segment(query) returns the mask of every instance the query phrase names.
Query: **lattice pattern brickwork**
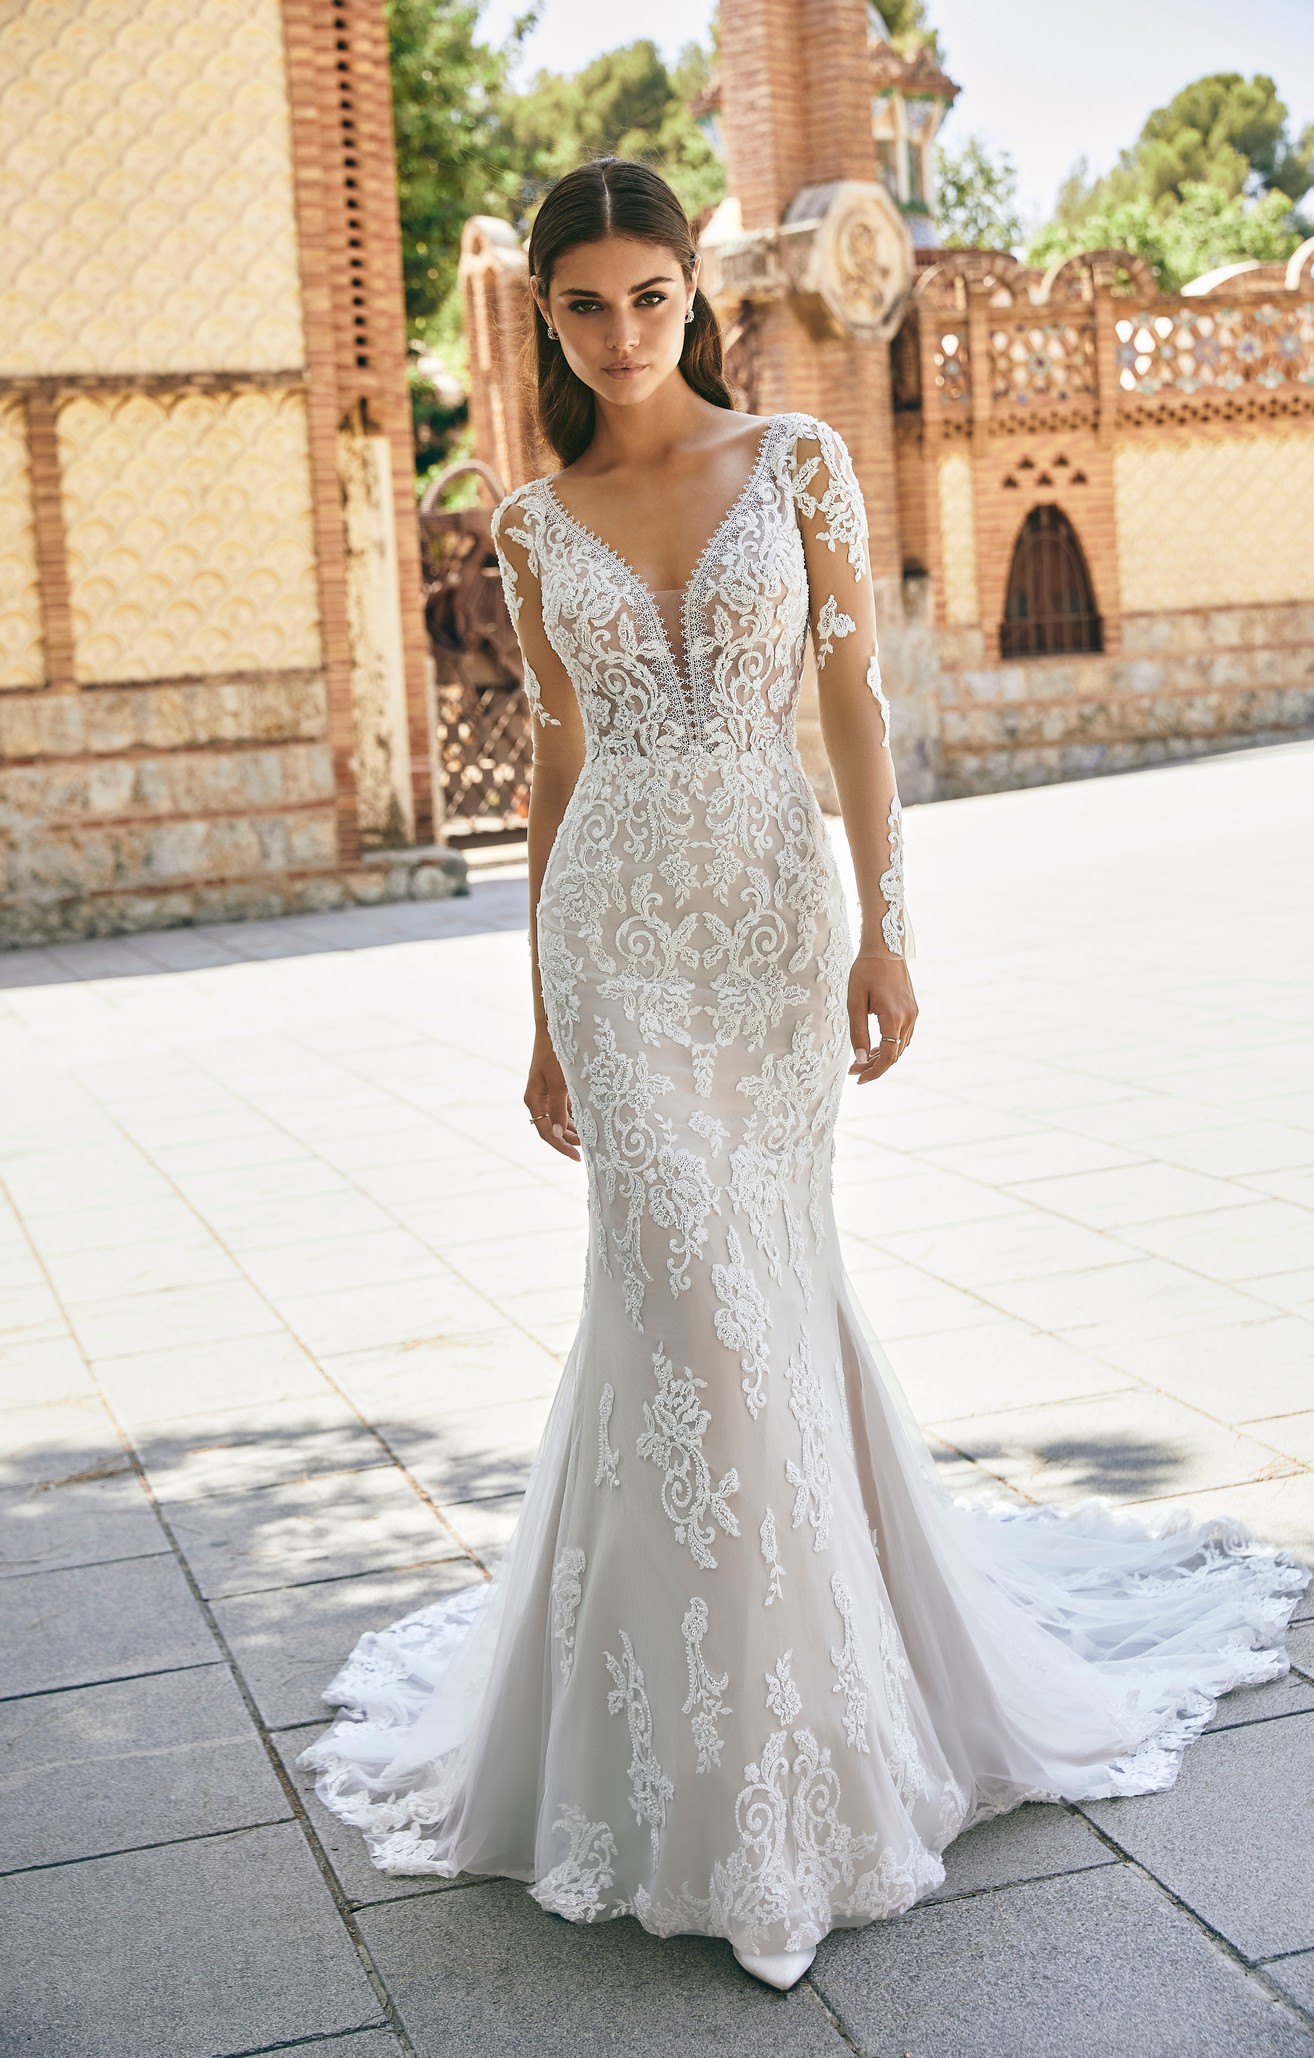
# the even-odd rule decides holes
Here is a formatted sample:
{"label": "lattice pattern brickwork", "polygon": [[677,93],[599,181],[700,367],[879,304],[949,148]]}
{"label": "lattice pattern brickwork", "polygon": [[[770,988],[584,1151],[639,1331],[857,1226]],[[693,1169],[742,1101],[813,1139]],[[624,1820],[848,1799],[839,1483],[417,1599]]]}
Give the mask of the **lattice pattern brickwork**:
{"label": "lattice pattern brickwork", "polygon": [[5,282],[0,295],[0,375],[28,375],[288,369],[304,362],[280,0],[23,0],[0,8],[0,217],[5,223]]}
{"label": "lattice pattern brickwork", "polygon": [[1293,383],[1314,387],[1314,302],[1303,300],[1287,305],[1265,302],[1228,307],[1207,299],[1156,312],[1153,308],[1120,316],[1115,325],[1119,388],[1131,395],[1151,396],[1166,392],[1235,392],[1247,387],[1274,389]]}
{"label": "lattice pattern brickwork", "polygon": [[78,681],[88,683],[314,667],[321,660],[305,411],[301,393],[245,390],[232,394],[80,396],[63,404],[58,421]]}
{"label": "lattice pattern brickwork", "polygon": [[44,680],[43,638],[31,486],[23,410],[20,404],[0,402],[0,689],[39,686]]}
{"label": "lattice pattern brickwork", "polygon": [[991,391],[992,402],[1042,407],[1088,396],[1096,391],[1094,322],[1025,320],[994,321],[990,331]]}
{"label": "lattice pattern brickwork", "polygon": [[976,564],[976,543],[971,460],[965,454],[954,454],[941,460],[938,468],[942,567],[945,619],[950,626],[965,626],[975,623],[980,616]]}
{"label": "lattice pattern brickwork", "polygon": [[1314,437],[1291,435],[1124,447],[1115,453],[1114,470],[1122,609],[1130,613],[1314,599]]}

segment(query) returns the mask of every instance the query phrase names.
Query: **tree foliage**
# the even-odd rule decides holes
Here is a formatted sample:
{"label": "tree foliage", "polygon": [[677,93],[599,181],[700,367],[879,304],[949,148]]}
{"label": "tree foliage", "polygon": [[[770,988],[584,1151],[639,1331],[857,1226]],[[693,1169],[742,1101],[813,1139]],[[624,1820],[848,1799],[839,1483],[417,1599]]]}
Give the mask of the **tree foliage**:
{"label": "tree foliage", "polygon": [[1147,258],[1163,286],[1172,289],[1218,265],[1250,258],[1271,262],[1286,257],[1308,231],[1294,207],[1314,186],[1314,123],[1293,141],[1288,112],[1271,78],[1227,73],[1197,79],[1148,117],[1137,140],[1108,174],[1092,180],[1083,162],[1061,187],[1053,219],[1032,239],[1029,261],[1043,265],[1079,249],[1116,245]]}
{"label": "tree foliage", "polygon": [[937,152],[937,190],[936,213],[938,240],[942,247],[980,247],[1010,251],[1022,242],[1024,230],[1017,204],[1017,173],[1006,152],[993,158],[981,138],[972,136],[957,153],[941,147]]}

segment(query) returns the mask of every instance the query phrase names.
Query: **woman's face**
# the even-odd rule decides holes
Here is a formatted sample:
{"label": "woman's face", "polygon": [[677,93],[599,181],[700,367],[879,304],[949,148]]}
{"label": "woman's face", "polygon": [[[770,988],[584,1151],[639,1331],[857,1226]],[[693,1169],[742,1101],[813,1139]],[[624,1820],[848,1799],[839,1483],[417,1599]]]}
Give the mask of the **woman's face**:
{"label": "woman's face", "polygon": [[629,406],[648,398],[678,368],[686,337],[686,317],[693,303],[698,260],[692,282],[685,279],[677,254],[663,246],[615,236],[575,247],[558,260],[546,295],[537,279],[532,282],[535,299],[548,324],[555,329],[566,360],[577,377],[608,402]]}

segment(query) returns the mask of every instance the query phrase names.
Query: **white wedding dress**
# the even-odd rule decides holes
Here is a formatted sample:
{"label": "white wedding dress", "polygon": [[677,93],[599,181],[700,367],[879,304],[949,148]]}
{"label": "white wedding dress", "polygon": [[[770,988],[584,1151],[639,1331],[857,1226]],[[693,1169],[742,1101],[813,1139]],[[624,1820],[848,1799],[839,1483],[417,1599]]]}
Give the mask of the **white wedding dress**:
{"label": "white wedding dress", "polygon": [[325,1698],[347,1711],[304,1756],[332,1810],[362,1830],[376,1866],[397,1873],[499,1874],[527,1881],[544,1908],[578,1922],[628,1914],[661,1935],[698,1932],[753,1953],[805,1951],[830,1929],[891,1917],[943,1880],[942,1848],[968,1824],[1026,1801],[1139,1793],[1168,1786],[1217,1695],[1285,1671],[1284,1629],[1308,1573],[1229,1520],[1132,1519],[1096,1500],[1075,1508],[967,1508],[941,1484],[841,1266],[829,1185],[836,1112],[849,1058],[846,988],[851,941],[822,818],[795,749],[795,707],[809,626],[823,666],[857,666],[881,704],[885,785],[872,797],[888,827],[884,938],[904,948],[899,806],[879,684],[864,513],[847,451],[827,425],[794,413],[772,418],[748,480],[680,595],[660,595],[566,511],[549,483],[532,481],[503,502],[494,526],[535,712],[551,721],[535,669],[573,684],[587,729],[587,759],[550,856],[537,915],[543,991],[587,1163],[591,1226],[585,1303],[514,1539],[494,1581],[363,1638]]}

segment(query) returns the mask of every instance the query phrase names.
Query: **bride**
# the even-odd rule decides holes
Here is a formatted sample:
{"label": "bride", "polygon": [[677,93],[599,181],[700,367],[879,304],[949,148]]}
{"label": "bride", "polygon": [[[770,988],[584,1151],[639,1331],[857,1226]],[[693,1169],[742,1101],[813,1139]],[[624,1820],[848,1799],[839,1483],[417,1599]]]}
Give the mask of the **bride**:
{"label": "bride", "polygon": [[[867,1088],[899,1061],[914,1033],[898,795],[880,675],[863,503],[843,441],[826,423],[797,412],[761,419],[733,413],[687,221],[671,189],[647,166],[609,158],[572,172],[545,199],[530,240],[540,415],[563,468],[506,498],[493,525],[536,731],[529,846],[535,1039],[526,1103],[545,1147],[585,1164],[591,1220],[584,1308],[510,1551],[493,1582],[365,1637],[325,1696],[347,1712],[306,1754],[326,1803],[365,1834],[374,1863],[389,1873],[498,1874],[526,1881],[541,1907],[579,1923],[631,1914],[652,1932],[720,1935],[750,1972],[782,1989],[801,1978],[826,1932],[898,1914],[943,1880],[942,1849],[969,1824],[1030,1799],[1082,1799],[1166,1788],[1220,1693],[1285,1671],[1284,1628],[1308,1574],[1228,1520],[1139,1522],[1094,1499],[1072,1510],[951,1502],[846,1281],[829,1191],[835,1121],[846,1077]],[[825,826],[796,752],[794,718],[807,634],[815,641],[823,729],[857,878],[862,921],[854,953]]]}

